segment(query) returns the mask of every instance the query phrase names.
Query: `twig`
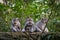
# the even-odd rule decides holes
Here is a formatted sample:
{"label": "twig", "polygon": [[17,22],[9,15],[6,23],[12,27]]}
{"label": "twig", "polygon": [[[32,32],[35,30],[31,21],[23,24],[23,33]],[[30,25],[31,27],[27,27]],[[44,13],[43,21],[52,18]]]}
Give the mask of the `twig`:
{"label": "twig", "polygon": [[48,21],[47,21],[45,26],[42,32],[43,34],[47,25],[51,15],[52,15],[52,10],[51,8],[51,12],[49,16]]}

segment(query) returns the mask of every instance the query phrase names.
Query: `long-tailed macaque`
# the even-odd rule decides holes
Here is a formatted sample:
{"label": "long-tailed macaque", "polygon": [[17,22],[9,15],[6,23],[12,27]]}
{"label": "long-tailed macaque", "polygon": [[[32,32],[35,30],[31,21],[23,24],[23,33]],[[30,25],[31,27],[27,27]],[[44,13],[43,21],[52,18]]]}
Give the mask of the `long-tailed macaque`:
{"label": "long-tailed macaque", "polygon": [[19,19],[17,18],[13,18],[15,19],[12,19],[11,31],[13,32],[17,32],[21,31]]}
{"label": "long-tailed macaque", "polygon": [[26,31],[30,32],[34,32],[35,30],[40,31],[42,31],[40,29],[36,27],[32,18],[29,17],[26,19],[25,26],[22,31],[22,32],[26,32]]}
{"label": "long-tailed macaque", "polygon": [[[36,25],[37,27],[41,29],[42,32],[43,30],[45,31],[44,32],[49,32],[46,26],[46,28],[45,28],[45,27],[46,23],[48,20],[49,19],[43,18],[37,22]],[[44,29],[44,27],[45,29],[45,30]]]}

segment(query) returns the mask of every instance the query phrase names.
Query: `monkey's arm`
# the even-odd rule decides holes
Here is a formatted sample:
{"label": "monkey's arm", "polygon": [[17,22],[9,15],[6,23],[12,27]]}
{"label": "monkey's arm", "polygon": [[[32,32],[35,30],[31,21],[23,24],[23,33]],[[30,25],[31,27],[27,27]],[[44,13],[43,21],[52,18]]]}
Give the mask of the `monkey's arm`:
{"label": "monkey's arm", "polygon": [[11,27],[11,31],[13,32],[17,32],[16,28],[15,27]]}
{"label": "monkey's arm", "polygon": [[42,25],[41,20],[35,23],[37,24],[34,24],[38,27]]}
{"label": "monkey's arm", "polygon": [[24,29],[23,27],[22,32],[25,32],[25,28]]}
{"label": "monkey's arm", "polygon": [[36,30],[39,32],[42,32],[42,30],[36,26]]}
{"label": "monkey's arm", "polygon": [[17,26],[17,31],[21,31],[21,28],[19,24]]}
{"label": "monkey's arm", "polygon": [[17,31],[20,32],[22,30],[19,28],[17,28]]}
{"label": "monkey's arm", "polygon": [[31,32],[35,32],[35,31],[39,32],[43,32],[35,25],[34,25],[31,30]]}

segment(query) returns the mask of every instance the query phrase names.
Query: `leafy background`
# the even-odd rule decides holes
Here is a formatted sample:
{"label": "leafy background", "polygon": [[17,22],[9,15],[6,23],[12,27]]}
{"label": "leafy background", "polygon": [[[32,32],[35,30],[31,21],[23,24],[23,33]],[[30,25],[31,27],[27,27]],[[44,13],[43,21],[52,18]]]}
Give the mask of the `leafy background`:
{"label": "leafy background", "polygon": [[[21,24],[21,28],[23,28],[25,23],[24,24],[26,17],[31,16],[29,17],[33,18],[35,23],[43,17],[48,18],[49,18],[48,25],[47,23],[47,28],[48,28],[50,32],[60,32],[60,0],[6,0],[6,3],[8,4],[2,3],[0,1],[0,31],[5,32],[9,32],[10,31],[11,23],[12,18],[14,18],[18,17],[20,20]],[[51,14],[50,18],[49,19],[50,12]]]}

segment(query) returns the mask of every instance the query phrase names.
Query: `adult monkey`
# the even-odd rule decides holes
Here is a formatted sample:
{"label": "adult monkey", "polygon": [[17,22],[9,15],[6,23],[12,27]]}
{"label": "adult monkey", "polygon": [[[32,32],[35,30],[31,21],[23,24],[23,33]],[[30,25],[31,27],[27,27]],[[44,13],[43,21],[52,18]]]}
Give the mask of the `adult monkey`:
{"label": "adult monkey", "polygon": [[[37,22],[36,25],[37,27],[41,29],[41,31],[43,31],[43,29],[45,33],[46,32],[49,32],[46,26],[46,28],[45,27],[47,22],[49,20],[47,18],[43,18]],[[46,29],[44,30],[44,28]]]}
{"label": "adult monkey", "polygon": [[19,18],[13,18],[12,20],[11,31],[14,32],[20,32],[21,30],[20,24],[21,25],[19,21]]}
{"label": "adult monkey", "polygon": [[30,32],[34,32],[35,30],[40,31],[42,31],[37,27],[36,26],[34,23],[33,19],[29,17],[27,17],[25,24],[25,26],[22,30],[22,32],[26,32],[26,31]]}

